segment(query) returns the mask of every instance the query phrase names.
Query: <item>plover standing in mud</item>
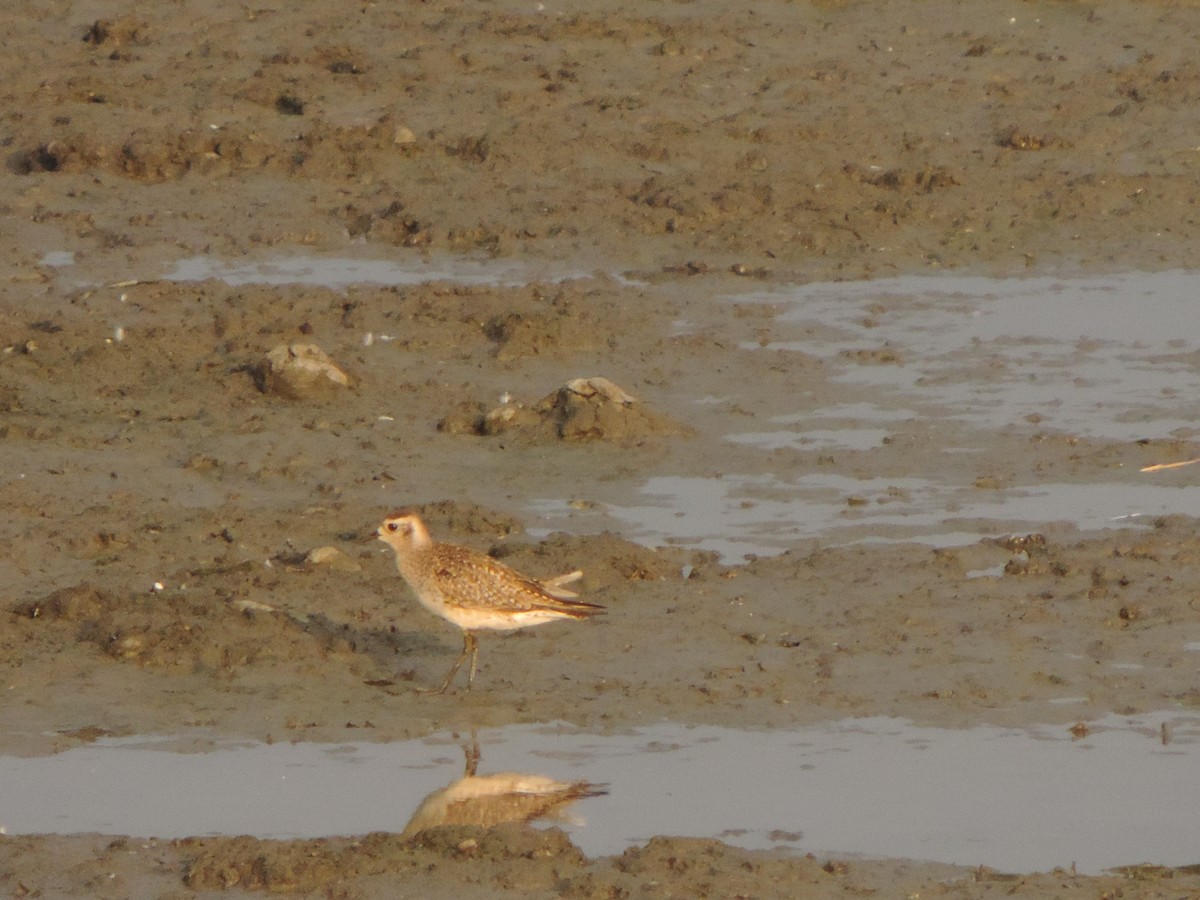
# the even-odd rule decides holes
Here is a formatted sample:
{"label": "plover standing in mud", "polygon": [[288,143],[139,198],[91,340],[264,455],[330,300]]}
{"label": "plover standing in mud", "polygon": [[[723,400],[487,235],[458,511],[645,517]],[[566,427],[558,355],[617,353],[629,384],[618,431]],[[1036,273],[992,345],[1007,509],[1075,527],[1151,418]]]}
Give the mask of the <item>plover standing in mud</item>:
{"label": "plover standing in mud", "polygon": [[603,611],[603,607],[573,599],[577,595],[561,587],[581,577],[582,573],[575,572],[542,582],[525,577],[499,561],[461,546],[433,541],[424,523],[413,511],[402,510],[386,518],[376,531],[376,537],[394,549],[399,573],[413,590],[422,606],[464,630],[464,647],[437,692],[445,692],[467,656],[471,659],[467,687],[469,691],[476,674],[478,653],[477,632],[483,630],[508,631],[561,619],[586,619]]}

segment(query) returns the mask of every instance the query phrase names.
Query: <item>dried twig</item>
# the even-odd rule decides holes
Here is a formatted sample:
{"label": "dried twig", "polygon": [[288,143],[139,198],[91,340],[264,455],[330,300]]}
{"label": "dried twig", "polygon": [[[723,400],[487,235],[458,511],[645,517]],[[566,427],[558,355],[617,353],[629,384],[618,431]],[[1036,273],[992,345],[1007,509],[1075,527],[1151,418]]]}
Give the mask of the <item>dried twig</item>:
{"label": "dried twig", "polygon": [[1142,472],[1153,472],[1161,470],[1172,469],[1200,463],[1200,458],[1196,458],[1184,461],[1161,464],[1157,464],[1144,467],[1139,470]]}

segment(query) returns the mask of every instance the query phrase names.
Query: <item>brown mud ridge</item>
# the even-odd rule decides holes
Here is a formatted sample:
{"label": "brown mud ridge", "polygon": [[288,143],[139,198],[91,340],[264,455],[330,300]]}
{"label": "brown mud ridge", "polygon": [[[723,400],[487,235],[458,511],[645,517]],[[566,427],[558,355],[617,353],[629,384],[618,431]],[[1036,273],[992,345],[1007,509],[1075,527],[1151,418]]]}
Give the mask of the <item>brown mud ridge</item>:
{"label": "brown mud ridge", "polygon": [[[1089,485],[1150,464],[1200,457],[1187,430],[1130,441],[1061,433],[1025,420],[1004,429],[905,421],[874,449],[749,451],[725,439],[814,405],[859,404],[869,395],[833,368],[910,364],[882,338],[833,360],[769,349],[778,308],[745,292],[800,280],[858,278],[953,268],[996,273],[1150,270],[1194,265],[1199,10],[1175,3],[841,3],[620,5],[308,6],[223,10],[191,1],[97,19],[68,4],[18,4],[9,13],[0,116],[7,185],[0,308],[0,499],[4,503],[0,655],[5,703],[0,752],[55,753],[106,736],[201,732],[268,741],[386,740],[560,719],[598,731],[666,721],[761,729],[880,714],[945,726],[1083,723],[1106,714],[1200,709],[1189,631],[1200,594],[1200,520],[1172,514],[1138,527],[1087,533],[1059,521],[946,550],[913,543],[791,542],[783,554],[738,560],[680,546],[644,547],[617,533],[535,534],[531,507],[550,498],[582,513],[650,477],[834,471],[865,480],[938,475],[984,493],[1021,479]],[[1133,868],[1103,876],[997,873],[914,862],[799,858],[737,850],[713,841],[659,837],[616,858],[587,859],[558,831],[454,825],[406,841],[389,834],[296,841],[0,836],[0,891],[9,896],[214,896],[258,891],[341,897],[424,896],[1200,896],[1194,869]],[[609,608],[605,618],[484,638],[477,690],[437,698],[422,694],[457,651],[458,636],[415,605],[371,531],[390,510],[415,504],[436,536],[487,551],[537,578],[583,568],[582,596]],[[458,252],[581,276],[520,283],[326,287],[161,280],[189,256],[236,263],[303,254],[423,262]],[[965,362],[957,376],[984,385],[997,376],[985,357]],[[313,377],[280,374],[299,360]],[[936,454],[938,440],[972,453]],[[1186,468],[1160,482],[1188,485]]]}
{"label": "brown mud ridge", "polygon": [[867,896],[940,896],[961,898],[1070,896],[1170,898],[1193,895],[1200,878],[1194,871],[1134,866],[1103,877],[1083,877],[1064,870],[1044,874],[1014,875],[983,868],[968,871],[929,863],[847,861],[789,857],[738,850],[714,840],[657,837],[612,859],[588,860],[557,829],[541,830],[509,825],[488,830],[467,826],[445,826],[411,843],[389,834],[372,834],[364,837],[280,842],[241,837],[151,841],[124,838],[68,837],[7,838],[5,856],[20,863],[15,872],[40,872],[39,880],[8,877],[15,896],[122,896],[197,897],[254,896],[373,897],[404,896],[411,890],[434,900],[489,897],[572,898],[667,896],[849,898]]}

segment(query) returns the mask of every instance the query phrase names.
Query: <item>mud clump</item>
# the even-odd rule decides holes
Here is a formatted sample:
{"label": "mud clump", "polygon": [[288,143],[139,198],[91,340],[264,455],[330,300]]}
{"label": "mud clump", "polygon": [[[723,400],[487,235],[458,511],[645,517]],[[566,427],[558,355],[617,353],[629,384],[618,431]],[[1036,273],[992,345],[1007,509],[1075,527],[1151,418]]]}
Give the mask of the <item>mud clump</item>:
{"label": "mud clump", "polygon": [[477,404],[461,404],[438,423],[439,430],[452,433],[514,437],[533,443],[551,443],[561,441],[576,443],[602,441],[625,445],[640,445],[656,437],[688,435],[692,432],[687,427],[649,409],[637,398],[605,377],[574,378],[531,406],[508,401],[486,412]]}
{"label": "mud clump", "polygon": [[336,873],[336,866],[329,849],[322,841],[295,842],[288,844],[260,841],[250,838],[238,838],[202,849],[189,863],[184,875],[184,884],[195,889],[231,889],[282,891],[311,890],[329,881]]}
{"label": "mud clump", "polygon": [[112,606],[111,598],[108,593],[89,583],[82,583],[55,591],[35,601],[20,603],[12,607],[11,612],[22,618],[70,622],[84,621],[98,618],[108,608]]}
{"label": "mud clump", "polygon": [[[117,20],[97,19],[88,28],[81,39],[84,43],[98,47],[102,45],[118,48],[134,45],[145,45],[148,41],[146,23],[133,19],[121,19]],[[111,59],[121,59],[114,49]]]}
{"label": "mud clump", "polygon": [[255,382],[264,393],[274,394],[296,400],[323,395],[350,385],[350,379],[317,344],[292,343],[278,345],[267,354],[266,358],[254,371]]}
{"label": "mud clump", "polygon": [[[298,623],[285,615],[256,615],[239,609],[238,604],[174,593],[132,594],[106,591],[84,582],[11,607],[15,625],[30,639],[35,635],[62,650],[75,646],[91,646],[110,659],[149,668],[179,671],[242,668],[262,658],[290,652],[312,654],[314,637],[305,634]],[[232,582],[244,581],[247,574],[243,566],[227,573]]]}
{"label": "mud clump", "polygon": [[535,407],[535,411],[550,423],[557,437],[570,441],[611,440],[624,441],[646,436],[657,430],[657,418],[643,409],[636,398],[609,380],[599,377],[574,379],[540,401]]}
{"label": "mud clump", "polygon": [[452,867],[455,873],[468,866],[479,879],[516,880],[524,887],[549,890],[566,871],[577,870],[587,865],[585,857],[560,829],[542,830],[510,823],[487,829],[476,826],[441,826],[425,832],[414,842],[393,834],[374,833],[359,839],[338,838],[285,842],[242,837],[227,839],[187,839],[175,845],[188,856],[183,881],[190,889],[223,890],[235,888],[273,892],[315,892],[340,879],[424,872],[432,876],[444,867]]}

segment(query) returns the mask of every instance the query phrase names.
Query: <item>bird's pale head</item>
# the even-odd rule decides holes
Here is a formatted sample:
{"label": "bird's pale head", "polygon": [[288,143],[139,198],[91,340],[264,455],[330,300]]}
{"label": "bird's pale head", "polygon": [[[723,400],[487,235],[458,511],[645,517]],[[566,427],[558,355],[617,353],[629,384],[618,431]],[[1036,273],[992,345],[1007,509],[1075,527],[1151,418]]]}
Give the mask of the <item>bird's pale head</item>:
{"label": "bird's pale head", "polygon": [[429,533],[421,519],[414,512],[402,510],[387,517],[376,531],[376,537],[393,548],[398,554],[422,548],[431,544]]}

